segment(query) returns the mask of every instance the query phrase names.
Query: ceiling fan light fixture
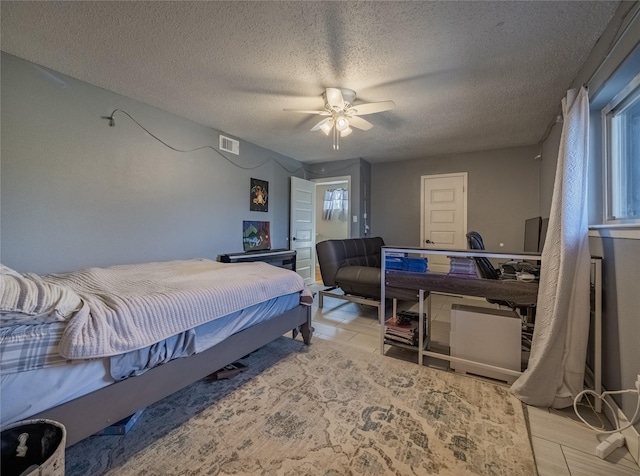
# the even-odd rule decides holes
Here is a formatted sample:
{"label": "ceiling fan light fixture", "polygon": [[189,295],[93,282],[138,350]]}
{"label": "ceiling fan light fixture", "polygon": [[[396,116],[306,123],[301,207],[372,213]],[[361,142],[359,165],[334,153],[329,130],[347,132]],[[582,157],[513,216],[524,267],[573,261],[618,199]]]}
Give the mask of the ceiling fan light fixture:
{"label": "ceiling fan light fixture", "polygon": [[339,115],[336,120],[335,123],[337,130],[341,132],[349,128],[349,123],[348,119],[344,116],[343,115]]}
{"label": "ceiling fan light fixture", "polygon": [[317,114],[323,116],[329,116],[314,125],[310,131],[314,132],[320,130],[327,136],[332,134],[334,150],[339,150],[339,138],[349,136],[353,131],[352,126],[357,129],[365,131],[372,128],[373,124],[358,116],[392,110],[395,106],[394,102],[389,100],[378,102],[353,105],[356,95],[355,91],[345,88],[326,88],[322,96],[326,105],[323,110],[302,110],[284,109],[290,111],[309,114]]}

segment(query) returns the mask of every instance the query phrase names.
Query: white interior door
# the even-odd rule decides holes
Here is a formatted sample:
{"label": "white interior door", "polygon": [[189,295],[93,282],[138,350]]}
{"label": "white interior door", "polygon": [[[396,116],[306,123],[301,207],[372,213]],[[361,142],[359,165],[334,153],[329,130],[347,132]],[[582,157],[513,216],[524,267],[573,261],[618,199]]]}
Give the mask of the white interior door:
{"label": "white interior door", "polygon": [[306,284],[309,285],[315,282],[315,183],[295,177],[291,177],[290,228],[290,249],[296,251],[296,270],[303,278]]}
{"label": "white interior door", "polygon": [[[467,172],[462,173],[421,176],[421,247],[433,249],[452,249],[463,250],[467,248]],[[429,269],[438,272],[449,272],[449,259],[445,256],[432,254],[429,258]]]}

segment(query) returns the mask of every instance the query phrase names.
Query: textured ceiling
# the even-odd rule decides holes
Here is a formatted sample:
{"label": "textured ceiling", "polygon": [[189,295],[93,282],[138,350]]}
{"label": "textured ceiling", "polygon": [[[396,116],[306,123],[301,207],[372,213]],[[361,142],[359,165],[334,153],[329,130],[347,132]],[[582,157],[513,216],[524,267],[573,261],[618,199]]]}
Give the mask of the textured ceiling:
{"label": "textured ceiling", "polygon": [[[307,163],[360,157],[371,162],[402,160],[454,153],[535,144],[542,138],[566,91],[617,7],[619,2],[534,1],[462,2],[9,2],[1,2],[1,46],[4,51],[87,82],[155,106]],[[308,132],[320,117],[286,112],[282,109],[322,109],[321,95],[325,87],[346,87],[357,91],[356,103],[394,100],[396,109],[366,117],[375,127],[367,132],[358,130],[341,141],[340,151],[332,151],[331,139],[320,132]]]}

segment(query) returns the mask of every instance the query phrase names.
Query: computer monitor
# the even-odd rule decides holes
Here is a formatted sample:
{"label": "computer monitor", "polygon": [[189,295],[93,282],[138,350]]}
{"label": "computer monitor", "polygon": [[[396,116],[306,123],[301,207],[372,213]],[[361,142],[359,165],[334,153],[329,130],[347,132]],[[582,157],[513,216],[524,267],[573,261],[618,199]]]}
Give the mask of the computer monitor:
{"label": "computer monitor", "polygon": [[538,253],[542,253],[546,237],[548,225],[549,223],[549,218],[544,218],[541,223],[540,234],[538,250]]}
{"label": "computer monitor", "polygon": [[530,252],[537,253],[539,248],[539,243],[542,217],[536,217],[525,220],[525,227],[524,252]]}

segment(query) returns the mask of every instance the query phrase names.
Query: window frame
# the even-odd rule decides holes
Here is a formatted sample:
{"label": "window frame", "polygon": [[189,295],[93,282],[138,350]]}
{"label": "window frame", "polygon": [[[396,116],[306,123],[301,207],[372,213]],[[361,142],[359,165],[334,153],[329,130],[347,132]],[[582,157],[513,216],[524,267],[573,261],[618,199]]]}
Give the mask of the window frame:
{"label": "window frame", "polygon": [[615,178],[613,173],[614,165],[612,146],[612,121],[615,116],[640,100],[640,72],[601,110],[603,140],[602,138],[603,155],[603,225],[640,225],[640,218],[615,218],[613,214],[613,207],[615,200],[613,191],[614,185],[612,182]]}

